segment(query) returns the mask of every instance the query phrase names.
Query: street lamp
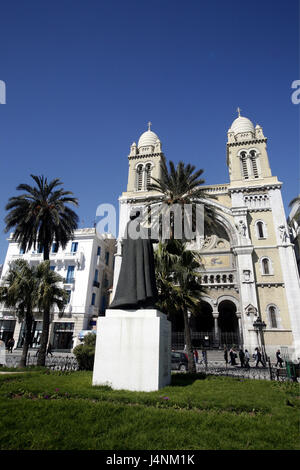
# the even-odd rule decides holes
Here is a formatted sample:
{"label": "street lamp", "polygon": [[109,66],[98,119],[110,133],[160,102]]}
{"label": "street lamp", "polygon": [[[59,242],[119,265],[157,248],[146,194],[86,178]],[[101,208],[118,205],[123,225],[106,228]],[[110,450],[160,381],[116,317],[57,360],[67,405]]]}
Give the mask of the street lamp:
{"label": "street lamp", "polygon": [[253,326],[259,337],[260,335],[260,341],[262,350],[262,354],[264,362],[266,363],[267,359],[265,347],[264,336],[264,331],[266,327],[266,325],[264,321],[263,321],[259,316],[255,322],[254,320]]}

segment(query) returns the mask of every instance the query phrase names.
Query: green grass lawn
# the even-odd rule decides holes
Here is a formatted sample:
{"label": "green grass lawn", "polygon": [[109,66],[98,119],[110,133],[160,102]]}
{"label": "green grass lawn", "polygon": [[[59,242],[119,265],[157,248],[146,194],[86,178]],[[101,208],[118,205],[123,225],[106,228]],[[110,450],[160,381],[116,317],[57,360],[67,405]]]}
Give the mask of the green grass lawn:
{"label": "green grass lawn", "polygon": [[140,392],[114,391],[106,387],[92,387],[92,372],[81,372],[63,373],[41,370],[22,374],[0,375],[0,450],[7,450],[176,450],[236,450],[240,449],[261,450],[271,450],[280,449],[299,450],[299,388],[297,384],[217,377],[193,376],[177,374],[172,376],[172,385],[157,392]]}

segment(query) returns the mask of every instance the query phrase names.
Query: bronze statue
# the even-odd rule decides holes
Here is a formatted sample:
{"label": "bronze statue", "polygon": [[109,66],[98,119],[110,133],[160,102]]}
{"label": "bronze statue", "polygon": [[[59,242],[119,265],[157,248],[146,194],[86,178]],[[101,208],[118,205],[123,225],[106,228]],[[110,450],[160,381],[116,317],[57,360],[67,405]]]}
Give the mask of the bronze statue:
{"label": "bronze statue", "polygon": [[[155,268],[152,241],[149,235],[149,230],[141,226],[140,212],[138,211],[130,215],[130,219],[126,227],[126,235],[123,241],[122,258],[121,267],[114,298],[108,309],[143,309],[156,308],[155,304],[158,298],[155,276]],[[134,240],[130,235],[130,225],[134,223],[134,229],[142,235]],[[145,237],[145,229],[148,233]]]}

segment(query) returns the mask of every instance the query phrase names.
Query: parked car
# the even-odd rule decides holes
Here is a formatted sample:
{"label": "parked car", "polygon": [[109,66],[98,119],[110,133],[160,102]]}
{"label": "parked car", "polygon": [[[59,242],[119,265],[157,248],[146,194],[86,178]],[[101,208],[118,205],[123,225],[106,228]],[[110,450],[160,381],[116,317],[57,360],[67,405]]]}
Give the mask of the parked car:
{"label": "parked car", "polygon": [[172,351],[171,356],[171,369],[174,370],[187,371],[188,367],[188,358],[186,353],[182,351]]}

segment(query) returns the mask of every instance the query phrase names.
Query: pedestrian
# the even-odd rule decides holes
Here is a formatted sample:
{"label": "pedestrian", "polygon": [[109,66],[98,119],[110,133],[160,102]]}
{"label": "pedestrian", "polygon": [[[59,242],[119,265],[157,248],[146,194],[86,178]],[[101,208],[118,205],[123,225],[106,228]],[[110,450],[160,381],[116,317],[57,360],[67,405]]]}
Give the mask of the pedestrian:
{"label": "pedestrian", "polygon": [[265,364],[262,359],[262,355],[258,347],[255,348],[256,354],[256,366],[254,367],[258,367],[258,364],[261,363],[264,368],[265,366]]}
{"label": "pedestrian", "polygon": [[50,354],[52,358],[53,355],[52,352],[52,348],[51,343],[49,343],[47,349],[47,357],[49,353]]}
{"label": "pedestrian", "polygon": [[242,348],[239,351],[239,357],[242,369],[244,366],[245,368],[245,362],[244,364],[245,358],[245,354]]}
{"label": "pedestrian", "polygon": [[198,352],[196,348],[194,351],[194,358],[196,365],[198,362]]}
{"label": "pedestrian", "polygon": [[244,367],[246,368],[250,368],[250,364],[249,363],[250,359],[250,355],[247,349],[245,349]]}
{"label": "pedestrian", "polygon": [[235,360],[237,356],[236,352],[235,352],[234,348],[231,348],[229,353],[230,357],[230,364],[232,365],[236,365],[236,361]]}
{"label": "pedestrian", "polygon": [[8,340],[7,344],[7,348],[8,352],[12,353],[13,348],[15,343],[15,341],[13,337],[12,337]]}
{"label": "pedestrian", "polygon": [[206,366],[207,364],[207,353],[205,349],[203,349],[202,352],[202,362],[203,360]]}
{"label": "pedestrian", "polygon": [[279,368],[280,367],[283,367],[283,359],[282,359],[280,350],[278,349],[276,353],[276,356],[277,362],[275,367],[277,367],[279,363]]}
{"label": "pedestrian", "polygon": [[227,367],[228,363],[228,350],[226,346],[224,346],[224,359]]}

